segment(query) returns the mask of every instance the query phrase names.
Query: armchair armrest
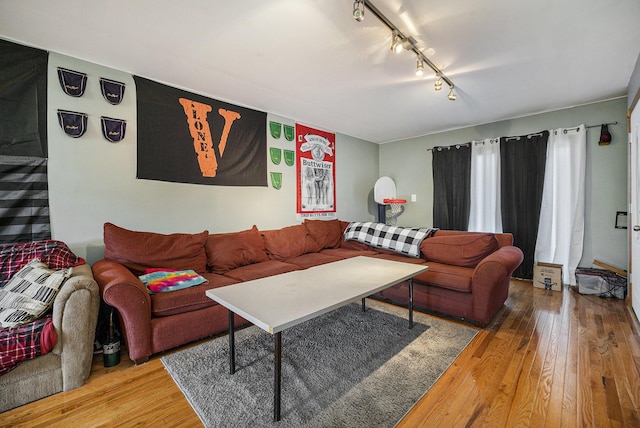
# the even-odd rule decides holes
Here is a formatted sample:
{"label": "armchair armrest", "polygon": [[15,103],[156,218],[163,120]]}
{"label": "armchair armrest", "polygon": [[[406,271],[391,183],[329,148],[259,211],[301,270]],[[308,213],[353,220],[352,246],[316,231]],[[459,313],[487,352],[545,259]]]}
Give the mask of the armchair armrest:
{"label": "armchair armrest", "polygon": [[100,302],[99,289],[92,275],[91,269],[87,263],[73,268],[71,276],[64,282],[55,299],[53,309],[53,323],[58,336],[58,340],[53,352],[61,357],[63,391],[67,391],[78,387],[84,384],[90,373],[93,357],[93,347]]}
{"label": "armchair armrest", "polygon": [[146,288],[133,273],[120,263],[108,260],[101,260],[92,265],[93,274],[99,286],[102,299],[117,310],[125,342],[129,351],[130,358],[135,362],[146,361],[151,354],[151,299]]}

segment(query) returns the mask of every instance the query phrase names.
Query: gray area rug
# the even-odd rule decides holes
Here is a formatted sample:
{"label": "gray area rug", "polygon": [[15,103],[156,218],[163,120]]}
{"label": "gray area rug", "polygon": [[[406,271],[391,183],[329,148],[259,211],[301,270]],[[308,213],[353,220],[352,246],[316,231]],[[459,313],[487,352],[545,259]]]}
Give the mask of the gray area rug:
{"label": "gray area rug", "polygon": [[282,392],[281,421],[273,424],[273,336],[254,326],[236,332],[236,374],[229,375],[227,336],[160,358],[166,369],[180,388],[206,427],[250,427],[267,426],[290,427],[393,427],[446,370],[477,333],[475,329],[414,312],[414,329],[408,329],[408,310],[367,299],[367,312],[362,312],[360,304],[351,304],[287,330],[282,335]]}

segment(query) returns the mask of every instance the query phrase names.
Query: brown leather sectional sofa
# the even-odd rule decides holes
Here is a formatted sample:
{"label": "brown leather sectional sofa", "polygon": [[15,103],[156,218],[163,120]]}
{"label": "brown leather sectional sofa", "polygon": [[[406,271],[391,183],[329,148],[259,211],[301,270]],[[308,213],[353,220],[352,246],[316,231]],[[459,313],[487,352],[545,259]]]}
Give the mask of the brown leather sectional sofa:
{"label": "brown leather sectional sofa", "polygon": [[[512,246],[511,234],[491,234],[440,230],[422,242],[422,258],[412,258],[357,242],[344,240],[343,232],[349,223],[337,220],[307,220],[303,223],[274,230],[259,231],[255,226],[250,229],[232,233],[210,234],[206,231],[196,234],[162,234],[132,231],[107,223],[104,227],[105,258],[93,264],[93,273],[105,302],[116,309],[130,358],[137,363],[145,361],[153,354],[228,330],[228,311],[205,296],[205,290],[318,265],[360,255],[430,265],[430,270],[414,278],[414,304],[417,309],[433,311],[483,324],[488,323],[507,299],[510,276],[523,260],[522,250]],[[138,278],[148,268],[159,268],[195,271],[207,279],[209,283],[172,292],[150,294]],[[401,304],[407,304],[407,283],[401,283],[373,297]],[[235,324],[247,322],[238,317]]]}

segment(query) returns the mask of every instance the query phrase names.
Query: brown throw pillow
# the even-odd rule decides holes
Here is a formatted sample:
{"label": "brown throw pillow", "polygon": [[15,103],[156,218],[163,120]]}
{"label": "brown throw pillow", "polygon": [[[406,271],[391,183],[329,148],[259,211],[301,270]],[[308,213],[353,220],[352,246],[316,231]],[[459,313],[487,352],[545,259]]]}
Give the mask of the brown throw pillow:
{"label": "brown throw pillow", "polygon": [[211,271],[218,274],[222,274],[236,268],[255,263],[266,261],[269,259],[265,249],[263,238],[255,225],[251,229],[239,232],[232,233],[214,234],[208,236],[205,244],[205,248],[207,255],[207,265]]}
{"label": "brown throw pillow", "polygon": [[282,261],[308,253],[315,252],[320,250],[319,245],[312,239],[304,224],[285,227],[277,230],[261,231],[264,238],[265,247],[271,259],[280,260]]}
{"label": "brown throw pillow", "polygon": [[337,248],[340,244],[342,235],[342,231],[339,220],[315,220],[305,219],[304,224],[310,235],[320,247],[320,249],[329,248]]}
{"label": "brown throw pillow", "polygon": [[208,230],[197,234],[191,234],[177,233],[168,235],[150,232],[133,231],[122,228],[110,223],[104,223],[105,259],[111,260],[121,263],[137,275],[143,274],[147,268],[162,268],[178,270],[193,270],[199,273],[206,273],[206,255],[204,247],[205,241],[208,235]]}

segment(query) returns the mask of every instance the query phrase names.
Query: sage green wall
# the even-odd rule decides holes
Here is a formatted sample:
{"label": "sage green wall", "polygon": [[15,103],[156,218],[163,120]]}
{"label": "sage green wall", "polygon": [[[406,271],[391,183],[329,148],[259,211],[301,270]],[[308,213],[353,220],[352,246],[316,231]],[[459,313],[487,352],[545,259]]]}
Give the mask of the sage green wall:
{"label": "sage green wall", "polygon": [[609,126],[613,142],[608,146],[598,146],[600,128],[590,128],[587,133],[586,199],[585,236],[583,256],[580,266],[591,266],[592,260],[597,259],[625,269],[628,264],[628,252],[627,229],[614,229],[616,211],[627,211],[627,131],[626,118],[627,98],[623,98],[520,118],[471,127],[385,144],[380,147],[380,176],[390,176],[396,183],[398,196],[410,200],[411,194],[416,194],[417,202],[407,202],[405,212],[398,218],[398,224],[409,226],[433,226],[433,184],[430,148],[440,145],[449,145],[496,137],[527,134],[547,129],[576,126],[581,124],[594,125],[617,121],[617,125]]}
{"label": "sage green wall", "polygon": [[[213,233],[240,230],[256,225],[263,229],[282,227],[300,222],[295,214],[295,170],[269,164],[269,171],[283,171],[283,188],[203,186],[136,179],[136,119],[134,81],[128,73],[51,52],[49,62],[48,122],[49,144],[49,186],[53,237],[67,242],[75,252],[93,262],[102,255],[102,225],[108,221],[132,229],[162,232],[196,232],[206,229]],[[604,122],[618,121],[618,125],[612,126],[613,141],[610,146],[598,147],[599,130],[595,127],[588,132],[587,169],[587,206],[584,256],[581,265],[589,265],[594,258],[622,267],[627,267],[627,250],[626,231],[613,228],[615,211],[626,211],[627,193],[626,97],[615,100],[380,145],[336,133],[337,214],[340,219],[365,221],[377,219],[376,207],[372,200],[373,185],[378,177],[387,175],[395,180],[399,197],[409,198],[415,193],[418,201],[406,204],[406,211],[398,218],[401,225],[431,226],[433,187],[431,172],[431,154],[426,149],[438,145],[448,145],[486,138],[524,134],[552,128],[575,126],[579,124],[598,125]],[[85,96],[77,99],[63,94],[58,85],[55,69],[60,66],[89,73],[89,85]],[[56,112],[58,108],[89,113],[89,129],[83,138],[73,139],[64,135],[57,123]],[[126,119],[128,126],[125,140],[116,144],[105,141],[99,130],[100,115]],[[124,103],[114,107],[104,101],[97,87],[99,76],[125,82],[127,87]],[[268,114],[268,119],[293,124],[296,120]],[[268,137],[268,144],[286,148],[286,142]]]}
{"label": "sage green wall", "polygon": [[[211,186],[136,179],[137,142],[135,85],[131,74],[52,52],[49,57],[48,88],[49,195],[53,238],[65,241],[78,256],[86,257],[91,264],[101,258],[103,249],[103,223],[110,222],[129,229],[169,233],[181,232],[192,233],[207,229],[212,233],[244,230],[255,224],[260,229],[278,228],[300,223],[296,213],[295,166],[275,165],[268,159],[268,172],[283,172],[283,188],[263,187]],[[341,134],[336,134],[336,205],[338,218],[345,220],[374,220],[369,208],[368,195],[378,176],[378,145]],[[74,98],[62,93],[57,80],[57,66],[88,73],[87,91],[81,98]],[[88,129],[84,136],[76,139],[66,136],[57,123],[56,109],[66,109],[89,114]],[[98,83],[100,76],[127,83],[125,96],[121,105],[111,106],[102,98]],[[100,129],[100,115],[127,120],[126,138],[118,143],[110,143],[103,138]],[[267,135],[267,146],[295,149],[295,143]],[[267,119],[294,125],[296,120],[269,114]]]}

